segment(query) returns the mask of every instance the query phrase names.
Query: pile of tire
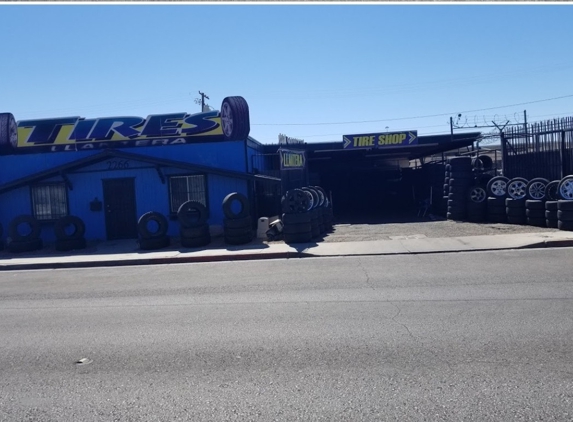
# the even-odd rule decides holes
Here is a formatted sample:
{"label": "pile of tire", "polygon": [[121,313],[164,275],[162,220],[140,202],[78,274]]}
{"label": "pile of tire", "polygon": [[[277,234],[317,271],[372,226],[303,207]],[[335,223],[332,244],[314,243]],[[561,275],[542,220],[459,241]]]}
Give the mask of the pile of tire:
{"label": "pile of tire", "polygon": [[55,222],[54,227],[54,231],[56,238],[55,249],[58,251],[63,251],[80,250],[86,248],[85,229],[85,224],[82,219],[76,216],[71,215],[62,217]]}
{"label": "pile of tire", "polygon": [[211,241],[210,231],[208,223],[209,213],[207,207],[198,201],[191,200],[182,204],[178,209],[177,214],[177,218],[179,225],[180,243],[182,247],[189,248],[198,248],[208,245]]}
{"label": "pile of tire", "polygon": [[321,232],[323,233],[327,232],[331,232],[333,228],[333,212],[331,204],[326,191],[321,187],[317,186],[310,187],[316,190],[319,196],[319,202],[318,207],[321,218],[322,223],[324,227]]}
{"label": "pile of tire", "polygon": [[559,230],[573,231],[573,200],[559,200],[557,204],[558,212],[557,210],[558,226]]}
{"label": "pile of tire", "polygon": [[506,203],[507,189],[508,178],[501,176],[493,176],[488,182],[486,186],[486,191],[488,195],[487,202],[487,211],[486,218],[488,222],[495,223],[507,223]]}
{"label": "pile of tire", "polygon": [[546,227],[551,228],[558,228],[558,200],[549,200],[545,202],[545,217]]}
{"label": "pile of tire", "polygon": [[471,222],[482,222],[486,221],[487,211],[487,205],[488,205],[486,189],[479,185],[475,186],[468,187],[466,198],[467,220]]}
{"label": "pile of tire", "polygon": [[542,227],[546,227],[545,205],[545,201],[541,200],[534,200],[528,199],[525,201],[526,217],[526,222],[528,225]]}
{"label": "pile of tire", "polygon": [[309,209],[312,238],[314,239],[318,238],[327,232],[332,230],[332,209],[329,205],[329,201],[325,190],[318,186],[309,186],[301,188],[301,189],[306,192],[309,199]]}
{"label": "pile of tire", "polygon": [[250,213],[248,198],[244,195],[238,192],[234,192],[227,195],[222,202],[224,217],[223,226],[225,244],[236,245],[246,244],[252,241],[254,237],[254,231],[252,226],[253,220]]}
{"label": "pile of tire", "polygon": [[312,222],[312,217],[309,210],[312,206],[311,201],[312,196],[303,189],[296,188],[286,191],[281,200],[283,231],[282,231],[285,243],[289,244],[296,243],[304,243],[309,242],[313,239]]}
{"label": "pile of tire", "polygon": [[467,192],[474,182],[474,178],[472,164],[472,159],[469,157],[451,157],[446,167],[446,175],[444,187],[448,191],[447,212],[446,216],[448,220],[465,220],[467,215]]}
{"label": "pile of tire", "polygon": [[527,224],[527,219],[526,208],[525,204],[526,200],[525,198],[515,199],[510,197],[505,199],[507,220],[509,224],[523,225]]}
{"label": "pile of tire", "polygon": [[10,252],[15,253],[33,251],[43,248],[43,243],[41,237],[40,239],[41,227],[37,219],[30,215],[21,215],[16,217],[9,223],[8,230],[7,248]]}
{"label": "pile of tire", "polygon": [[137,228],[138,230],[138,241],[140,249],[145,250],[153,250],[165,248],[170,245],[170,239],[167,234],[168,228],[168,220],[162,213],[151,211],[143,214],[138,220]]}

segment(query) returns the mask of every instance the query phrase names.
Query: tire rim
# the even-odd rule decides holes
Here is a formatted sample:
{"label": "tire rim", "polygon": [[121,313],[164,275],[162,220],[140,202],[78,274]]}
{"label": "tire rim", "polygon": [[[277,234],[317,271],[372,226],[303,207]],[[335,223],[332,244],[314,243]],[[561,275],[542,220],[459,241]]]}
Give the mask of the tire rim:
{"label": "tire rim", "polygon": [[309,210],[313,209],[314,205],[314,199],[311,192],[304,190],[305,193],[309,201],[308,207],[307,210]]}
{"label": "tire rim", "polygon": [[17,146],[18,137],[17,132],[17,125],[13,117],[11,120],[10,118],[9,129],[9,140],[11,145],[15,147]]}
{"label": "tire rim", "polygon": [[224,135],[228,137],[232,136],[233,128],[233,117],[231,108],[228,102],[224,102],[222,106],[221,113],[221,122]]}
{"label": "tire rim", "polygon": [[509,195],[514,199],[523,199],[526,195],[526,183],[520,180],[512,182],[510,182],[507,186],[507,190]]}
{"label": "tire rim", "polygon": [[502,180],[497,180],[492,183],[490,189],[493,195],[496,196],[503,196],[506,194],[507,190],[507,182],[506,182]]}
{"label": "tire rim", "polygon": [[540,200],[544,198],[545,196],[545,192],[546,186],[547,185],[542,182],[533,182],[529,187],[528,192],[530,197],[535,200]]}
{"label": "tire rim", "polygon": [[573,199],[573,180],[569,179],[565,180],[565,182],[564,180],[559,188],[559,192],[560,194],[564,199],[571,200]]}
{"label": "tire rim", "polygon": [[480,203],[484,201],[486,197],[486,193],[484,189],[482,188],[473,188],[470,193],[470,198],[472,202],[476,203]]}

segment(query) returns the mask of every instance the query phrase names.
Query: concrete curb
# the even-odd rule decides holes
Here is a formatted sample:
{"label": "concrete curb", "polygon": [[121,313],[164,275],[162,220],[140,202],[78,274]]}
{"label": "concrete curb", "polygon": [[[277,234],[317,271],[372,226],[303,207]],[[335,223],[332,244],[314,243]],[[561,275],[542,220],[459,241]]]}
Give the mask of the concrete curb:
{"label": "concrete curb", "polygon": [[0,271],[56,269],[79,268],[113,267],[143,265],[155,265],[185,263],[198,263],[253,260],[282,259],[307,258],[372,256],[407,255],[419,255],[453,253],[498,251],[507,250],[552,248],[563,247],[573,247],[573,239],[550,239],[552,240],[536,241],[525,245],[490,247],[471,247],[447,250],[403,250],[351,253],[342,251],[338,253],[325,253],[313,252],[299,244],[299,250],[275,252],[207,255],[159,257],[106,260],[84,260],[61,262],[30,262],[10,264],[0,264]]}

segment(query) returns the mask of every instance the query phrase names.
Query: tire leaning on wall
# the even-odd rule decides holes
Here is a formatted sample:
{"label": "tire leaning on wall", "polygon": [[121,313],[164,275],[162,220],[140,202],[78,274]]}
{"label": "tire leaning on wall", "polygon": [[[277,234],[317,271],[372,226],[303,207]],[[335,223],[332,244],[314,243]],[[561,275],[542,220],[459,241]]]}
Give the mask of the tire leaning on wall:
{"label": "tire leaning on wall", "polygon": [[8,154],[12,153],[17,146],[17,125],[16,121],[14,117],[11,113],[0,113],[0,154]]}
{"label": "tire leaning on wall", "polygon": [[[42,240],[40,238],[41,227],[37,219],[30,215],[19,215],[10,222],[8,228],[8,236],[11,240],[7,243],[7,247],[10,252],[22,252],[33,251],[42,248],[43,244]],[[25,234],[20,234],[19,227],[23,224],[29,226],[29,231]]]}
{"label": "tire leaning on wall", "polygon": [[[139,219],[137,224],[138,232],[140,238],[145,239],[149,239],[153,238],[162,237],[166,235],[168,230],[168,221],[166,217],[162,214],[154,211],[150,211],[143,214]],[[150,222],[155,222],[157,226],[157,231],[150,230],[149,225]]]}
{"label": "tire leaning on wall", "polygon": [[[54,227],[54,234],[58,240],[63,240],[82,239],[85,234],[85,224],[81,218],[72,215],[68,215],[60,218],[55,222]],[[73,231],[69,233],[66,229],[70,226],[73,226]]]}
{"label": "tire leaning on wall", "polygon": [[[232,192],[223,198],[222,206],[225,217],[223,221],[223,233],[225,243],[231,245],[240,245],[249,243],[253,240],[254,234],[252,226],[253,222],[252,220],[248,198],[243,194],[236,192]],[[235,203],[239,203],[240,207],[238,212],[233,208]]]}

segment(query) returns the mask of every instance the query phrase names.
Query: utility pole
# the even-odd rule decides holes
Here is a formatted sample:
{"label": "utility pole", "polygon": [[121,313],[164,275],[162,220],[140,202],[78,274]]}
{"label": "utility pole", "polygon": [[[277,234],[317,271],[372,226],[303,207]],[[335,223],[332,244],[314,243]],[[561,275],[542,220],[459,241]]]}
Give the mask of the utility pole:
{"label": "utility pole", "polygon": [[202,113],[204,111],[205,103],[205,98],[210,99],[206,94],[200,91],[198,91],[201,96],[201,109]]}

